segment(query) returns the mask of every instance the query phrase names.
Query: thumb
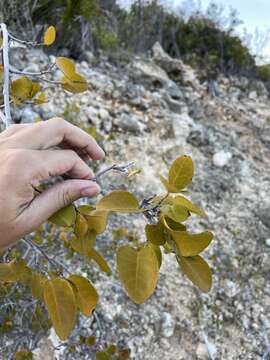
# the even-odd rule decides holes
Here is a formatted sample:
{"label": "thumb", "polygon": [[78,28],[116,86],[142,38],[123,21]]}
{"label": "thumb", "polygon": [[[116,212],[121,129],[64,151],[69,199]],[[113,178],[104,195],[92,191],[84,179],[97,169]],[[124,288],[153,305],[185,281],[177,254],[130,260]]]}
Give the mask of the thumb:
{"label": "thumb", "polygon": [[39,226],[43,223],[56,212],[62,208],[83,197],[94,197],[98,195],[100,191],[100,188],[98,184],[92,181],[86,180],[66,180],[51,187],[43,192],[35,198],[27,210],[27,219],[28,223],[31,227],[30,231],[31,231]]}

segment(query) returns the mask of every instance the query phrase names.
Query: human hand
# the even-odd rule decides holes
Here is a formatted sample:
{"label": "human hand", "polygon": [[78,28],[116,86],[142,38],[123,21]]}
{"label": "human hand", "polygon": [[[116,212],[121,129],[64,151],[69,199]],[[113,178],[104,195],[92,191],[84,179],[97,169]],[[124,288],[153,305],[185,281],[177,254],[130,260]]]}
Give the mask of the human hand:
{"label": "human hand", "polygon": [[[47,121],[34,124],[13,125],[0,134],[0,248],[7,247],[38,227],[57,211],[81,197],[95,197],[101,190],[95,182],[89,180],[95,176],[84,160],[88,159],[99,160],[104,157],[104,153],[92,137],[77,127],[60,118],[54,118]],[[43,182],[53,176],[57,176],[67,174],[70,179],[56,184],[41,193],[36,192],[36,188]]]}

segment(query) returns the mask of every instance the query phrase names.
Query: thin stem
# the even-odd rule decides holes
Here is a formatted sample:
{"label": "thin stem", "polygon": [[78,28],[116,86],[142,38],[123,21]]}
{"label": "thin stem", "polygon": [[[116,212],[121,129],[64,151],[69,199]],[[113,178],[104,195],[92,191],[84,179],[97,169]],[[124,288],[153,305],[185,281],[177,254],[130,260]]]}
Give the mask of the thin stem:
{"label": "thin stem", "polygon": [[27,239],[22,239],[22,241],[29,245],[35,250],[41,254],[51,265],[57,268],[62,267],[68,274],[72,274],[71,273],[63,264],[57,262],[53,259],[51,259],[41,247],[31,241]]}
{"label": "thin stem", "polygon": [[5,121],[6,129],[12,122],[10,109],[9,88],[9,53],[8,55],[9,47],[9,35],[7,29],[6,24],[2,23],[1,25],[3,41],[3,45],[2,46],[3,48],[2,59],[3,57],[4,75],[3,94],[4,98],[5,112]]}
{"label": "thin stem", "polygon": [[5,125],[6,123],[6,118],[3,112],[0,110],[0,118]]}
{"label": "thin stem", "polygon": [[27,41],[19,39],[14,36],[10,34],[9,33],[10,38],[14,41],[21,44],[28,46],[36,47],[40,46],[44,46],[44,43],[40,43],[36,42]]}
{"label": "thin stem", "polygon": [[103,170],[102,170],[96,174],[96,176],[91,180],[94,181],[99,181],[100,177],[101,177],[105,174],[113,170],[113,171],[117,171],[122,173],[126,173],[130,167],[132,167],[134,164],[134,162],[131,162],[125,165],[120,165],[114,164],[111,166]]}
{"label": "thin stem", "polygon": [[38,72],[30,72],[18,70],[13,67],[10,67],[10,73],[19,74],[29,76],[41,76],[45,74],[51,74],[52,72],[52,68],[54,67],[54,63],[53,66],[52,66],[48,69]]}

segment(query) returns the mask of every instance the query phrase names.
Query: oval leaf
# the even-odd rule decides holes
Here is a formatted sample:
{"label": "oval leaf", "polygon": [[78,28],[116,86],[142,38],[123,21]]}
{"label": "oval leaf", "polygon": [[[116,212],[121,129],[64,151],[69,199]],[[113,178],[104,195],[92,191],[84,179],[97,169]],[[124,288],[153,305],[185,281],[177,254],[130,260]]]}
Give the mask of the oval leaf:
{"label": "oval leaf", "polygon": [[31,288],[31,293],[34,298],[39,300],[43,300],[44,285],[47,280],[46,276],[40,273],[36,273],[32,275],[30,286]]}
{"label": "oval leaf", "polygon": [[139,203],[135,196],[132,194],[126,191],[114,191],[109,194],[105,196],[98,202],[96,206],[97,210],[102,210],[118,212],[123,213],[129,213],[142,211],[139,208]]}
{"label": "oval leaf", "polygon": [[207,214],[200,208],[196,205],[191,202],[191,201],[184,197],[182,196],[178,195],[173,199],[173,203],[176,204],[178,204],[183,206],[187,208],[189,211],[194,213],[202,217],[203,217],[207,218]]}
{"label": "oval leaf", "polygon": [[31,80],[28,77],[24,76],[16,80],[11,82],[11,95],[16,99],[19,101],[23,101],[31,98],[31,93],[33,88],[33,84]]}
{"label": "oval leaf", "polygon": [[128,246],[123,246],[118,249],[117,254],[117,266],[120,279],[124,286],[131,300],[138,304],[145,302],[152,294],[155,290],[158,278],[158,274],[159,266],[156,254],[153,249],[149,246],[144,247],[138,250]]}
{"label": "oval leaf", "polygon": [[72,238],[71,243],[71,247],[77,252],[82,255],[87,256],[88,256],[89,252],[89,251],[95,244],[96,239],[96,235],[95,231],[94,231],[90,230],[92,231],[87,231],[87,232],[84,236]]}
{"label": "oval leaf", "polygon": [[207,263],[201,256],[198,255],[194,257],[181,257],[179,261],[180,266],[182,270],[193,283],[193,284],[197,286],[204,292],[209,292],[211,288],[212,284],[212,273]]}
{"label": "oval leaf", "polygon": [[23,259],[19,259],[21,260],[13,260],[8,263],[1,263],[0,266],[0,281],[7,282],[14,282],[18,281],[27,282],[31,279],[31,270]]}
{"label": "oval leaf", "polygon": [[181,205],[177,204],[172,205],[163,205],[161,208],[161,210],[163,214],[171,219],[176,222],[182,222],[188,219],[189,213],[187,209]]}
{"label": "oval leaf", "polygon": [[90,213],[90,214],[85,216],[85,217],[87,221],[88,228],[91,230],[93,230],[98,234],[99,234],[103,233],[106,229],[107,225],[108,211],[103,211],[95,210]]}
{"label": "oval leaf", "polygon": [[92,210],[95,210],[95,207],[88,205],[80,205],[78,208],[79,212],[84,215],[92,215],[90,214],[94,211]]}
{"label": "oval leaf", "polygon": [[169,171],[169,176],[168,178],[169,184],[173,186],[177,191],[172,192],[176,192],[180,191],[186,187],[191,181],[194,175],[194,166],[191,157],[185,155],[177,158],[173,163]]}
{"label": "oval leaf", "polygon": [[56,65],[67,78],[71,79],[72,77],[76,72],[75,64],[74,61],[65,57],[57,57],[56,60]]}
{"label": "oval leaf", "polygon": [[150,245],[154,251],[158,261],[159,268],[161,267],[162,263],[162,253],[160,247],[151,243]]}
{"label": "oval leaf", "polygon": [[163,214],[161,214],[160,220],[163,225],[164,225],[167,230],[172,231],[172,230],[177,231],[184,231],[186,230],[186,226],[175,221],[168,217]]}
{"label": "oval leaf", "polygon": [[44,35],[44,39],[43,40],[44,44],[48,46],[54,43],[56,36],[56,30],[54,26],[50,26],[46,31]]}
{"label": "oval leaf", "polygon": [[213,234],[211,232],[207,231],[197,234],[189,234],[186,232],[176,231],[172,231],[171,234],[177,246],[178,251],[180,256],[188,257],[197,255],[200,253],[209,245],[213,238]]}
{"label": "oval leaf", "polygon": [[88,90],[88,85],[86,80],[82,75],[75,73],[71,76],[67,77],[66,76],[62,77],[61,82],[64,89],[70,92],[75,93],[80,93],[85,91]]}
{"label": "oval leaf", "polygon": [[55,278],[52,280],[47,281],[44,285],[44,301],[54,328],[57,334],[61,340],[67,339],[74,326],[76,318],[77,309],[76,308],[76,301],[73,289],[71,284],[66,280],[59,278]]}
{"label": "oval leaf", "polygon": [[161,175],[159,175],[159,177],[164,186],[169,193],[176,193],[180,191],[174,186],[168,182],[168,180]]}
{"label": "oval leaf", "polygon": [[76,219],[74,230],[75,235],[79,238],[85,236],[87,232],[88,228],[88,225],[86,220],[84,216],[77,212]]}
{"label": "oval leaf", "polygon": [[86,316],[90,316],[95,308],[97,304],[98,300],[98,296],[97,292],[90,282],[88,280],[81,276],[77,275],[72,275],[67,279],[74,285],[76,289],[75,294],[78,307],[82,313]]}
{"label": "oval leaf", "polygon": [[88,252],[88,254],[87,255],[97,263],[102,271],[107,273],[110,274],[111,274],[111,271],[109,266],[105,259],[93,248],[91,248]]}
{"label": "oval leaf", "polygon": [[51,217],[50,216],[49,221],[59,226],[68,227],[70,227],[74,225],[76,220],[76,211],[74,206],[72,205],[70,205],[61,209],[57,212]]}
{"label": "oval leaf", "polygon": [[166,237],[163,225],[160,223],[156,224],[148,224],[145,226],[145,230],[146,236],[148,241],[155,245],[164,245],[166,241]]}

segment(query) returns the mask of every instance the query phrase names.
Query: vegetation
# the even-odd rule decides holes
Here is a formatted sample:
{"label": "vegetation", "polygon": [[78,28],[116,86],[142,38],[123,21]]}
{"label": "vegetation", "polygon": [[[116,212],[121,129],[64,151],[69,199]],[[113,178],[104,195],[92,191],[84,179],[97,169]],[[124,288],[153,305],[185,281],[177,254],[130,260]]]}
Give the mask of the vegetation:
{"label": "vegetation", "polygon": [[[59,238],[66,250],[66,256],[70,258],[77,254],[82,260],[89,259],[97,264],[101,272],[111,275],[111,270],[105,258],[95,248],[96,238],[106,230],[110,215],[114,213],[133,214],[144,217],[147,223],[145,227],[145,242],[123,245],[115,248],[117,259],[117,271],[121,282],[129,298],[136,304],[142,304],[152,295],[156,287],[163,256],[170,254],[174,256],[177,264],[185,275],[204,292],[209,292],[212,284],[212,273],[207,263],[199,254],[207,248],[213,238],[213,234],[207,231],[195,234],[189,232],[185,223],[191,215],[206,217],[206,213],[186,197],[186,188],[192,180],[194,173],[193,160],[188,156],[184,155],[179,157],[172,163],[167,177],[159,176],[166,191],[162,195],[140,200],[128,191],[119,190],[108,193],[95,204],[76,206],[72,204],[60,210],[50,218],[48,223],[29,238],[21,239],[28,246],[27,250],[19,244],[12,249],[2,252],[2,261],[0,265],[0,288],[1,296],[7,304],[7,310],[1,321],[0,331],[4,332],[11,331],[16,325],[13,320],[17,310],[17,301],[23,300],[23,307],[32,307],[32,331],[36,332],[40,330],[47,331],[52,325],[61,341],[68,339],[75,325],[78,314],[88,317],[92,316],[99,300],[99,296],[94,286],[94,279],[81,275],[84,262],[77,273],[72,273],[62,260],[51,258],[44,249],[44,245],[56,244]],[[29,73],[10,68],[8,62],[4,62],[0,70],[2,86],[6,97],[1,99],[4,112],[0,111],[1,117],[7,127],[11,122],[9,105],[20,106],[27,103],[36,104],[47,103],[43,83],[53,86],[61,86],[65,92],[82,93],[88,89],[87,81],[76,69],[75,62],[65,57],[57,57],[54,64],[49,64],[48,68],[37,73]],[[93,347],[97,359],[126,359],[130,355],[128,350],[109,345],[103,350],[95,338],[82,336],[78,345]],[[9,34],[4,24],[2,26],[1,50],[5,56],[8,52],[9,40],[33,46],[51,46],[57,37],[55,27],[51,26],[46,30],[41,42],[25,42]],[[114,165],[98,173],[94,180],[99,182],[101,177],[112,170],[125,174],[130,178],[140,173],[129,164],[124,166]],[[31,349],[21,349],[16,354],[15,359],[32,358]],[[29,255],[33,252],[41,256],[42,260],[34,263],[29,260]],[[53,74],[55,69],[59,69],[62,73],[60,80],[54,81]],[[70,346],[70,352],[73,346],[66,342],[64,346]],[[45,186],[38,189],[41,193]],[[19,74],[20,78],[12,79]]]}
{"label": "vegetation", "polygon": [[[117,50],[135,52],[148,52],[156,41],[160,42],[165,50],[172,56],[181,58],[193,66],[203,69],[206,76],[215,77],[220,72],[243,75],[261,78],[261,69],[256,70],[255,58],[239,37],[235,35],[235,30],[241,22],[232,10],[227,20],[227,27],[222,26],[220,11],[215,3],[211,3],[207,12],[196,11],[188,20],[183,12],[173,13],[157,0],[151,2],[140,0],[134,1],[129,9],[122,9],[115,0],[81,0],[77,1],[69,0],[38,1],[28,0],[24,2],[13,0],[1,8],[5,21],[14,32],[20,29],[28,29],[27,33],[33,33],[39,36],[41,27],[51,23],[57,24],[58,38],[54,47],[54,51],[59,51],[64,46],[69,49],[70,55],[76,58],[80,56],[84,50],[89,49],[97,54],[100,49],[111,52]],[[20,14],[27,14],[23,18]],[[263,81],[266,76],[262,76]]]}

